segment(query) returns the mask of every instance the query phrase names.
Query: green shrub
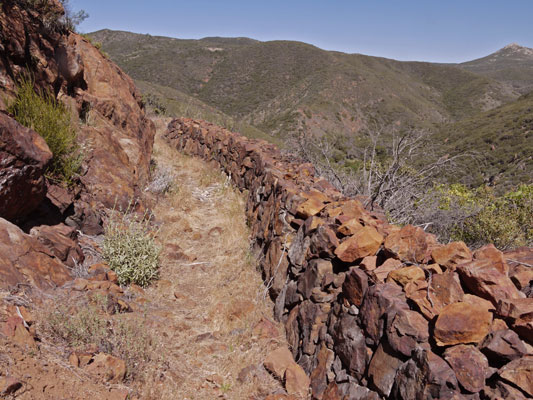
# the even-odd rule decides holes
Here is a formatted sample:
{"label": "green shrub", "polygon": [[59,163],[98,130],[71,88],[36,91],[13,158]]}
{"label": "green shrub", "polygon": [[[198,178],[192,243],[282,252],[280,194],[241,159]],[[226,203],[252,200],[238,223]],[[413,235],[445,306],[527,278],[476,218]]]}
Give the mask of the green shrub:
{"label": "green shrub", "polygon": [[41,135],[45,140],[53,156],[52,160],[47,172],[52,179],[56,179],[70,186],[81,169],[82,157],[76,142],[76,133],[71,120],[71,115],[64,105],[56,100],[51,94],[43,90],[35,91],[32,78],[25,77],[20,82],[16,97],[8,106],[8,110],[20,124],[32,129]]}
{"label": "green shrub", "polygon": [[160,247],[155,244],[155,234],[150,228],[149,217],[145,214],[141,219],[128,212],[130,207],[129,206],[125,213],[121,214],[115,210],[106,226],[103,247],[103,255],[112,270],[116,271],[120,285],[134,283],[143,287],[147,286],[150,282],[158,277]]}
{"label": "green shrub", "polygon": [[477,247],[490,243],[503,250],[523,246],[533,246],[533,185],[520,185],[517,190],[509,192],[501,196],[496,196],[492,188],[484,186],[472,190],[461,184],[438,185],[435,190],[438,200],[437,209],[438,217],[433,218],[434,225],[440,225],[440,235],[442,239],[461,240],[473,247]]}

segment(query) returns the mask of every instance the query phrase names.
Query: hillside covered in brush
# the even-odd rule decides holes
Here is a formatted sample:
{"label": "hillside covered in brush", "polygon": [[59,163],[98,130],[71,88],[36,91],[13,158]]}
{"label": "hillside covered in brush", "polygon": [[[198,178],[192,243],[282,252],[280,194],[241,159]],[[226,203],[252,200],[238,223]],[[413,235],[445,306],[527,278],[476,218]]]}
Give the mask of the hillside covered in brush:
{"label": "hillside covered in brush", "polygon": [[[528,136],[527,121],[519,127],[507,122],[508,109],[522,108],[529,100],[519,96],[529,91],[533,74],[533,57],[530,49],[515,45],[509,46],[483,59],[461,64],[441,64],[422,62],[405,62],[363,55],[326,51],[305,43],[286,41],[262,42],[246,38],[206,38],[198,40],[184,40],[118,31],[102,30],[89,35],[127,72],[138,82],[147,99],[169,115],[181,115],[208,120],[242,132],[247,136],[267,138],[279,144],[298,136],[332,138],[342,154],[348,154],[345,138],[362,138],[372,126],[368,121],[377,119],[385,126],[393,125],[424,130],[435,137],[438,155],[477,151],[476,163],[469,161],[465,168],[476,168],[479,176],[474,181],[463,171],[453,174],[456,181],[482,183],[498,175],[512,185],[527,182],[532,178],[523,166],[528,165]],[[522,173],[510,161],[521,160]],[[492,123],[486,123],[489,115]]]}

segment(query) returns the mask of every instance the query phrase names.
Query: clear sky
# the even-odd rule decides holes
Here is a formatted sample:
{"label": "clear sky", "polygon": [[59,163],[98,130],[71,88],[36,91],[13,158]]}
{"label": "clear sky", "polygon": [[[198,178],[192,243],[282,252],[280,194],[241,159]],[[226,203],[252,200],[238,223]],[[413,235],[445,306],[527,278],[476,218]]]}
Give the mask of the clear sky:
{"label": "clear sky", "polygon": [[386,57],[402,60],[413,60],[443,62],[460,62],[482,57],[512,42],[528,47],[533,47],[533,0],[309,0],[150,0],[69,0],[74,10],[84,9],[91,15],[78,29],[85,33],[105,28],[181,38],[200,38],[208,36],[249,37],[260,40],[295,40],[310,43],[324,49]]}

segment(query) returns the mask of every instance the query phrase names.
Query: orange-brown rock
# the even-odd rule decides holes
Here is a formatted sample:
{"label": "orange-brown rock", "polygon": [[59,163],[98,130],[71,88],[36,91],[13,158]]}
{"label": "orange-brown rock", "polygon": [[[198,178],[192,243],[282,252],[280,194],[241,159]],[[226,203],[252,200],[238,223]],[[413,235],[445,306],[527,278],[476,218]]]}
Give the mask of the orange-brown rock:
{"label": "orange-brown rock", "polygon": [[290,351],[285,347],[281,347],[276,350],[270,352],[264,362],[265,368],[273,374],[277,378],[285,381],[285,387],[289,395],[295,395],[302,399],[306,399],[310,383],[309,377],[305,373],[305,372],[294,360]]}
{"label": "orange-brown rock", "polygon": [[21,283],[29,283],[33,286],[42,288],[51,286],[64,284],[70,277],[68,269],[42,244],[36,239],[31,236],[24,233],[20,228],[1,218],[0,219],[0,254],[3,254],[0,258],[0,287],[4,288]]}
{"label": "orange-brown rock", "polygon": [[102,381],[112,383],[119,383],[124,379],[126,372],[126,366],[124,361],[113,356],[104,353],[100,353],[94,356],[93,362],[87,365],[86,371]]}
{"label": "orange-brown rock", "polygon": [[493,244],[489,244],[475,251],[473,256],[475,260],[485,260],[490,261],[493,266],[494,266],[504,274],[507,275],[509,271],[509,267],[505,259],[503,252],[499,251]]}
{"label": "orange-brown rock", "polygon": [[498,265],[487,259],[481,259],[460,265],[457,270],[464,285],[473,293],[481,297],[490,301],[496,306],[500,299],[516,299],[524,297],[508,277],[503,273]]}
{"label": "orange-brown rock", "polygon": [[457,274],[453,272],[447,272],[445,273],[432,275],[430,282],[422,281],[412,281],[405,286],[406,296],[416,304],[423,315],[428,319],[432,319],[441,312],[442,309],[446,306],[463,300],[464,294],[459,281]]}
{"label": "orange-brown rock", "polygon": [[45,168],[53,156],[44,139],[35,132],[21,125],[5,113],[0,112],[0,218],[11,220],[28,214],[34,210],[44,198],[46,193],[46,188],[44,174]]}
{"label": "orange-brown rock", "polygon": [[375,228],[367,226],[356,232],[356,234],[348,238],[339,245],[335,251],[335,253],[339,259],[345,262],[353,262],[364,257],[374,255],[380,247],[383,241],[383,236],[377,232]]}
{"label": "orange-brown rock", "polygon": [[353,235],[359,230],[363,228],[363,226],[359,223],[357,218],[352,218],[345,222],[338,228],[338,232],[345,236],[349,236]]}
{"label": "orange-brown rock", "polygon": [[388,278],[396,282],[404,287],[409,283],[419,280],[425,280],[425,274],[423,269],[417,266],[409,266],[394,270],[389,273]]}
{"label": "orange-brown rock", "polygon": [[297,211],[297,216],[302,217],[300,218],[306,219],[311,216],[317,215],[326,205],[323,200],[321,196],[315,196],[311,195],[308,199],[298,206]]}
{"label": "orange-brown rock", "polygon": [[33,336],[26,328],[22,319],[18,316],[10,316],[7,320],[3,325],[2,329],[2,333],[6,336],[11,339],[12,342],[20,346],[35,348],[37,347]]}
{"label": "orange-brown rock", "polygon": [[435,324],[434,333],[435,339],[438,346],[445,346],[457,344],[479,343],[489,333],[492,320],[492,314],[481,306],[463,302],[458,302],[445,306],[439,315]]}
{"label": "orange-brown rock", "polygon": [[472,254],[464,242],[453,242],[447,245],[435,248],[431,253],[431,256],[434,262],[448,269],[455,269],[456,266],[461,264],[472,260]]}
{"label": "orange-brown rock", "polygon": [[485,380],[489,372],[489,365],[485,356],[475,347],[471,345],[459,345],[448,348],[444,353],[444,358],[450,365],[454,371],[460,385],[467,391],[471,393],[478,393],[485,385]]}
{"label": "orange-brown rock", "polygon": [[372,271],[377,281],[381,283],[385,282],[386,278],[390,275],[391,272],[396,270],[402,267],[403,263],[399,260],[393,258],[389,258],[381,265]]}
{"label": "orange-brown rock", "polygon": [[393,232],[387,236],[384,246],[385,250],[397,258],[401,260],[421,263],[428,259],[430,251],[436,244],[436,240],[434,236],[425,232],[422,228],[407,225],[397,231]]}
{"label": "orange-brown rock", "polygon": [[518,387],[531,397],[533,397],[533,355],[528,355],[510,362],[500,369],[499,372],[500,377],[509,382],[510,382]]}

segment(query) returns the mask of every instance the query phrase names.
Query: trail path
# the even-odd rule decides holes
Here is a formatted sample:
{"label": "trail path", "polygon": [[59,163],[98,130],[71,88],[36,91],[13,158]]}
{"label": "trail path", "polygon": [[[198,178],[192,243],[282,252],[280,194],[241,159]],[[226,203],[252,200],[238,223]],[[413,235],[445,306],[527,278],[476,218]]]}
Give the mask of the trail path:
{"label": "trail path", "polygon": [[158,131],[154,147],[154,158],[159,169],[173,171],[175,184],[169,194],[159,198],[153,210],[156,220],[162,224],[158,238],[163,248],[162,254],[161,279],[145,291],[152,333],[158,340],[164,370],[158,371],[159,379],[145,385],[142,398],[173,399],[260,399],[282,388],[261,366],[268,351],[286,343],[282,326],[273,322],[271,300],[267,297],[255,260],[250,254],[243,195],[233,188],[224,175],[202,161],[185,156],[170,148],[160,136],[166,125],[164,120],[156,120]]}

